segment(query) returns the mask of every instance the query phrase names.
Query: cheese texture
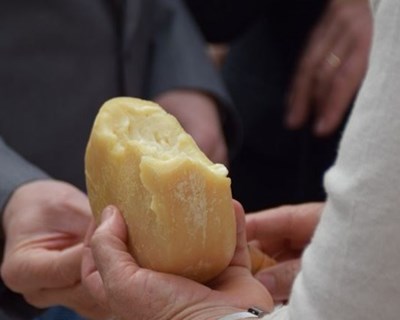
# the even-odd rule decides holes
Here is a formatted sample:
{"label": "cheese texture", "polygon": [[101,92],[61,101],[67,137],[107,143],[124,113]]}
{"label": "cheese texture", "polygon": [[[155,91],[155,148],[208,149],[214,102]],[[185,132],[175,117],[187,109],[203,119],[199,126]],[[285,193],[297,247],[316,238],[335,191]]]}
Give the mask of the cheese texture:
{"label": "cheese texture", "polygon": [[219,274],[230,263],[235,249],[236,239],[236,227],[231,195],[230,180],[227,176],[228,170],[222,165],[213,163],[201,152],[192,138],[183,129],[175,118],[153,102],[132,98],[121,97],[109,100],[101,108],[95,120],[86,150],[85,161],[85,171],[89,200],[96,219],[100,219],[101,212],[108,205],[112,204],[118,207],[124,216],[127,225],[129,237],[129,250],[140,266],[153,270],[181,275],[200,282],[207,282]]}

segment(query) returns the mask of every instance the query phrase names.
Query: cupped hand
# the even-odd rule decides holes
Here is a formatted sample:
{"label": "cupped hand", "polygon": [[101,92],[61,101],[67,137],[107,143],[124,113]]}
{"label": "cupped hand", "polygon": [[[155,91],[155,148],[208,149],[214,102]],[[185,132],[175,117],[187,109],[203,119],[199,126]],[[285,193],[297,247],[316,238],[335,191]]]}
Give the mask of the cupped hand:
{"label": "cupped hand", "polygon": [[86,285],[92,294],[103,304],[110,306],[116,319],[126,320],[141,319],[163,319],[167,320],[178,319],[217,319],[225,315],[245,310],[253,306],[268,310],[272,309],[272,299],[266,290],[250,273],[250,262],[245,235],[244,215],[242,207],[236,203],[235,208],[237,219],[237,244],[235,254],[228,268],[212,281],[206,285],[175,275],[162,273],[140,268],[127,250],[127,230],[123,219],[115,207],[109,207],[103,212],[101,224],[94,233],[85,251],[82,269],[82,276]]}
{"label": "cupped hand", "polygon": [[211,96],[203,92],[197,90],[183,89],[178,89],[166,92],[157,97],[155,101],[168,112],[176,117],[182,126],[193,138],[201,149],[212,161],[217,163],[228,164],[228,154],[227,147],[222,127],[222,123],[219,114],[217,103]]}
{"label": "cupped hand", "polygon": [[364,77],[367,67],[370,47],[371,45],[373,20],[368,0],[330,0],[321,19],[312,32],[304,51],[299,60],[298,67],[294,75],[291,88],[289,92],[289,102],[286,123],[289,128],[296,129],[304,125],[311,117],[315,117],[314,128],[315,135],[324,136],[331,134],[341,123]]}
{"label": "cupped hand", "polygon": [[100,308],[90,296],[82,285],[80,272],[83,248],[83,240],[91,219],[91,212],[86,195],[71,185],[62,182],[51,180],[42,180],[28,183],[18,188],[13,194],[7,204],[4,212],[3,223],[6,240],[5,251],[1,269],[1,275],[4,282],[10,289],[23,295],[28,302],[39,308],[61,305],[71,308],[85,316],[92,318],[101,319],[108,315],[107,311]]}
{"label": "cupped hand", "polygon": [[275,302],[280,302],[287,301],[295,278],[300,268],[300,258],[304,249],[309,243],[313,235],[323,208],[324,203],[308,203],[300,205],[284,206],[255,213],[247,214],[246,221],[247,238],[250,243],[278,262],[275,266],[261,270],[254,276],[264,284],[271,294]]}

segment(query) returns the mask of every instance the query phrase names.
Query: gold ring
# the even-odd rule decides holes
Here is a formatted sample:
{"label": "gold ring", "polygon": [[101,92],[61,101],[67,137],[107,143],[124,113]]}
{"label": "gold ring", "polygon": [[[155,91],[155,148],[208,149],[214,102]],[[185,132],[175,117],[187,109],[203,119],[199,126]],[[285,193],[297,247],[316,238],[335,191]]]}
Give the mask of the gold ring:
{"label": "gold ring", "polygon": [[336,68],[340,66],[341,62],[341,60],[337,55],[332,52],[330,52],[326,59],[326,61],[332,68]]}

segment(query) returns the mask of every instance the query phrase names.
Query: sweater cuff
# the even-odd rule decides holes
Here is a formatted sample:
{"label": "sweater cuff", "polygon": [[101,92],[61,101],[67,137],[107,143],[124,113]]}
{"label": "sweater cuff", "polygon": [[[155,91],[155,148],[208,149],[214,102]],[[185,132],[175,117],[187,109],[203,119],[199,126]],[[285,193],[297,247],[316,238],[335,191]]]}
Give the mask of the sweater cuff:
{"label": "sweater cuff", "polygon": [[266,315],[261,319],[266,320],[287,320],[289,319],[288,312],[288,307],[286,306],[279,306],[275,308],[275,310],[271,313]]}

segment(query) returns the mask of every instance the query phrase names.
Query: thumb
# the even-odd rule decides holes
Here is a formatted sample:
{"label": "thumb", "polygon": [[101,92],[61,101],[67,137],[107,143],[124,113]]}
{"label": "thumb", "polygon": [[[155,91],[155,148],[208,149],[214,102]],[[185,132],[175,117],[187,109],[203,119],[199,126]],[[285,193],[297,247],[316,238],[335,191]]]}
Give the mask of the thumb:
{"label": "thumb", "polygon": [[126,284],[125,277],[126,275],[130,276],[134,275],[139,268],[131,255],[128,251],[127,242],[128,237],[126,224],[118,209],[112,206],[105,208],[102,214],[102,222],[95,232],[91,240],[91,249],[94,262],[106,290],[109,290],[112,295],[114,289]]}
{"label": "thumb", "polygon": [[107,283],[108,277],[115,275],[117,269],[121,268],[122,269],[131,265],[138,268],[132,256],[128,253],[127,240],[128,238],[127,227],[123,218],[118,209],[112,206],[108,206],[103,211],[101,224],[94,233],[91,242],[91,248],[96,266],[106,285]]}
{"label": "thumb", "polygon": [[270,268],[264,269],[256,274],[255,276],[267,289],[275,301],[279,302],[288,300],[295,279],[297,275],[300,270],[300,259],[295,259],[293,260],[289,260],[278,264]]}
{"label": "thumb", "polygon": [[248,250],[246,235],[245,216],[244,210],[241,204],[238,201],[234,200],[233,201],[234,210],[236,218],[236,246],[234,255],[231,262],[231,266],[243,266],[250,269],[250,256]]}

